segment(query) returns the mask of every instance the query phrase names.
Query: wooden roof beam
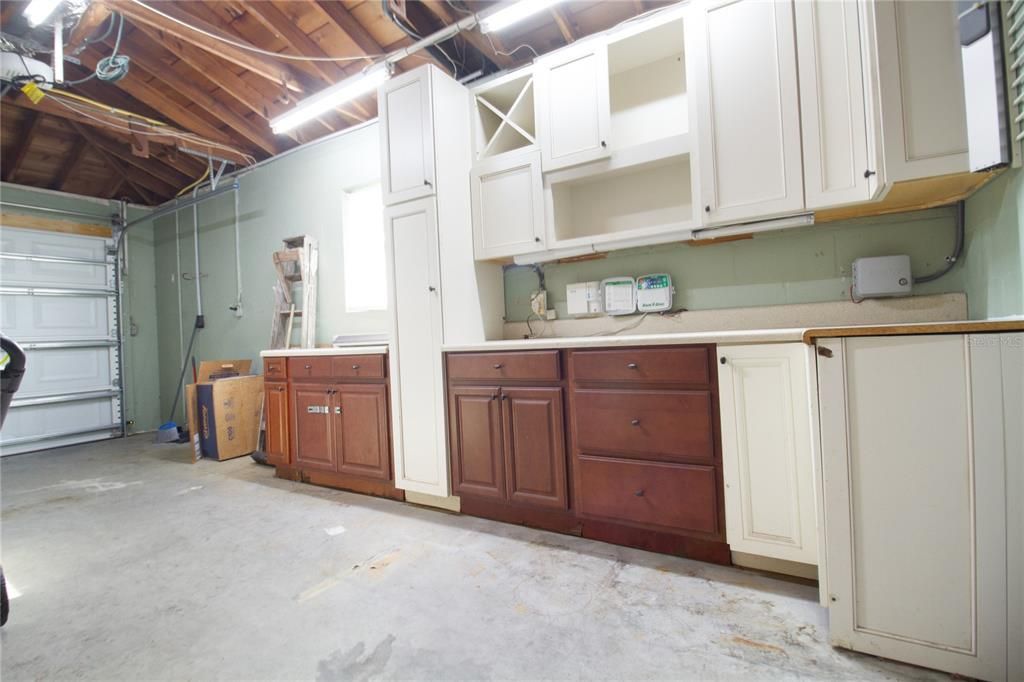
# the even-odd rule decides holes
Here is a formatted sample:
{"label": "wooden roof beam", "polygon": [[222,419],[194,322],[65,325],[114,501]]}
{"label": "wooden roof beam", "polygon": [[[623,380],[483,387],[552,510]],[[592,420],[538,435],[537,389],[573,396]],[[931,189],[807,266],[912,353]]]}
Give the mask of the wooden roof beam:
{"label": "wooden roof beam", "polygon": [[122,44],[130,55],[134,64],[140,66],[169,88],[185,96],[197,106],[221,121],[233,131],[272,156],[282,151],[267,127],[258,126],[222,103],[193,81],[185,78],[154,54],[150,43],[143,43],[134,33],[122,37]]}
{"label": "wooden roof beam", "polygon": [[43,116],[34,112],[29,112],[28,118],[23,124],[21,137],[22,141],[13,158],[4,170],[3,179],[7,182],[13,182],[29,152],[34,136],[43,120]]}
{"label": "wooden roof beam", "polygon": [[204,34],[208,33],[228,39],[236,43],[245,43],[241,39],[230,35],[221,29],[177,7],[172,3],[159,3],[159,11],[172,19],[164,17],[129,0],[99,0],[114,10],[122,13],[136,25],[144,24],[165,31],[218,57],[249,70],[275,83],[281,84],[297,93],[303,90],[293,69],[277,60],[250,50],[244,49]]}
{"label": "wooden roof beam", "polygon": [[87,139],[90,144],[105,151],[129,165],[171,187],[179,189],[190,176],[182,176],[157,161],[144,159],[135,155],[127,148],[120,144],[101,135],[88,131],[89,135]]}
{"label": "wooden roof beam", "polygon": [[101,27],[112,16],[109,8],[100,2],[94,2],[88,6],[77,24],[66,39],[65,54],[72,54],[85,48]]}
{"label": "wooden roof beam", "polygon": [[[299,54],[315,57],[331,57],[314,40],[297,28],[295,21],[269,2],[252,2],[245,5],[246,10],[272,32],[279,36]],[[308,62],[327,84],[331,85],[341,81],[348,77],[347,72],[336,62]],[[372,117],[369,111],[357,101],[351,101],[350,106],[365,120]]]}
{"label": "wooden roof beam", "polygon": [[88,142],[83,138],[79,137],[68,156],[64,161],[63,165],[59,173],[51,183],[50,188],[59,191],[65,191],[69,180],[75,175],[77,167],[88,149]]}
{"label": "wooden roof beam", "polygon": [[142,186],[153,193],[159,198],[173,195],[179,188],[177,184],[166,182],[156,177],[135,163],[128,164],[140,169],[142,173],[130,173],[120,159],[121,154],[114,151],[112,146],[102,140],[97,134],[81,124],[74,122],[69,122],[75,131],[116,170],[133,186]]}
{"label": "wooden roof beam", "polygon": [[566,43],[569,44],[579,39],[579,34],[574,24],[567,11],[561,7],[557,6],[551,6],[550,11],[561,34]]}
{"label": "wooden roof beam", "polygon": [[[513,66],[515,62],[512,58],[505,55],[498,54],[488,41],[477,29],[466,31],[459,33],[485,58],[503,69],[507,69]],[[445,0],[423,0],[421,4],[443,23],[449,25],[456,23],[462,17],[455,15]]]}

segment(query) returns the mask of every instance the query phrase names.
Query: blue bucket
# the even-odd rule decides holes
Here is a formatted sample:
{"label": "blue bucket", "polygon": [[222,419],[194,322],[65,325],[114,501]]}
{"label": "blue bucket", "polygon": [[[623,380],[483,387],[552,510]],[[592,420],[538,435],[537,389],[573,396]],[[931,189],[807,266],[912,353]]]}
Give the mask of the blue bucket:
{"label": "blue bucket", "polygon": [[155,441],[159,443],[165,443],[177,441],[179,437],[178,428],[175,422],[166,422],[160,426],[156,434]]}

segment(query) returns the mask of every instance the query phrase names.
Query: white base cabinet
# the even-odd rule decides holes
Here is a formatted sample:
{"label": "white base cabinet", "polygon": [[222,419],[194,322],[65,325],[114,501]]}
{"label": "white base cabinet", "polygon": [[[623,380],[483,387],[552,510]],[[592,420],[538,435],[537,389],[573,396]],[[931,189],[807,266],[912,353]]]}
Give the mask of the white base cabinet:
{"label": "white base cabinet", "polygon": [[1020,610],[1018,605],[1008,606],[1007,578],[1020,579],[1019,557],[1008,566],[1008,538],[1021,533],[1020,518],[1007,517],[1008,453],[1020,454],[1021,393],[1024,334],[897,336],[820,340],[817,346],[831,350],[831,357],[818,356],[818,371],[827,553],[830,634],[833,645],[985,680],[1021,679],[1024,670],[1008,668],[1008,650],[1020,649],[1020,641],[1008,641],[1008,624]]}
{"label": "white base cabinet", "polygon": [[818,564],[818,554],[808,376],[809,348],[801,343],[718,346],[718,366],[727,540],[732,551],[813,565]]}

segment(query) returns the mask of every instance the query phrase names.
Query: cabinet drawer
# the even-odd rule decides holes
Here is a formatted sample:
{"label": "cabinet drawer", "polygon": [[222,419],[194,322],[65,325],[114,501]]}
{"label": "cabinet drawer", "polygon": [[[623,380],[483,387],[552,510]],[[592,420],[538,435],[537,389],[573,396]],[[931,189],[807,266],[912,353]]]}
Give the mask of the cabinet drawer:
{"label": "cabinet drawer", "polygon": [[554,350],[502,353],[471,353],[449,354],[447,358],[448,379],[453,380],[524,380],[557,381],[561,378],[559,351]]}
{"label": "cabinet drawer", "polygon": [[333,377],[346,378],[382,378],[386,375],[384,368],[385,364],[383,355],[353,355],[351,356],[335,356],[331,358],[331,372]]}
{"label": "cabinet drawer", "polygon": [[636,382],[660,384],[699,384],[706,385],[710,383],[709,362],[709,349],[705,347],[688,347],[684,348],[656,348],[613,350],[590,350],[573,352],[570,359],[573,379],[579,382],[589,381],[598,382]]}
{"label": "cabinet drawer", "polygon": [[581,456],[576,461],[577,479],[576,501],[580,514],[600,518],[668,529],[715,534],[719,532],[715,468],[706,466],[654,463]]}
{"label": "cabinet drawer", "polygon": [[274,380],[284,380],[287,376],[286,365],[287,367],[286,358],[280,357],[263,358],[265,380],[271,381]]}
{"label": "cabinet drawer", "polygon": [[607,452],[663,459],[678,459],[704,461],[710,463],[714,462],[714,448],[711,393],[706,391],[609,390],[577,389],[574,393],[574,409],[578,450],[585,452]]}
{"label": "cabinet drawer", "polygon": [[292,379],[327,378],[331,377],[331,357],[322,356],[318,357],[291,357],[287,359],[287,373]]}

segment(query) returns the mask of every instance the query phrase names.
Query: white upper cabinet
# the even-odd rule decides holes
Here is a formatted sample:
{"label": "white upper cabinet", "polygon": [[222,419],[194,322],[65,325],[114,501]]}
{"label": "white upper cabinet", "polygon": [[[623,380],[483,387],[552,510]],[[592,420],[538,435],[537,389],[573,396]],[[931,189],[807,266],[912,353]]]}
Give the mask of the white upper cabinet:
{"label": "white upper cabinet", "polygon": [[808,347],[801,343],[719,346],[719,385],[721,400],[721,429],[723,472],[725,491],[727,539],[732,551],[809,564],[818,564],[817,540],[808,375]]}
{"label": "white upper cabinet", "polygon": [[869,201],[877,196],[885,185],[878,141],[879,126],[876,103],[871,95],[872,85],[870,65],[873,61],[873,27],[860,16],[866,4],[850,0],[806,0],[795,3],[796,30],[803,146],[804,183],[807,209],[815,209]]}
{"label": "white upper cabinet", "polygon": [[478,162],[474,168],[471,179],[474,233],[474,252],[477,259],[503,258],[540,250],[544,247],[544,211],[540,153],[532,149],[524,151],[512,152],[501,157]]}
{"label": "white upper cabinet", "polygon": [[431,195],[435,190],[435,150],[434,146],[431,73],[429,69],[422,68],[410,71],[386,82],[379,90],[380,120],[383,124],[380,137],[383,163],[383,194],[385,206]]}
{"label": "white upper cabinet", "polygon": [[957,15],[959,4],[942,0],[919,0],[909,1],[875,0],[870,7],[876,25],[879,80],[885,136],[885,157],[887,181],[900,181],[968,171],[966,115]]}
{"label": "white upper cabinet", "polygon": [[697,131],[700,140],[703,207],[705,224],[728,224],[800,212],[804,207],[800,122],[793,10],[791,0],[714,0],[699,4],[691,40],[699,46],[695,90],[700,101]]}
{"label": "white upper cabinet", "polygon": [[579,48],[564,50],[537,62],[535,74],[537,120],[543,170],[548,171],[591,161],[605,157],[609,154],[610,114],[607,47],[600,38],[589,41]]}

